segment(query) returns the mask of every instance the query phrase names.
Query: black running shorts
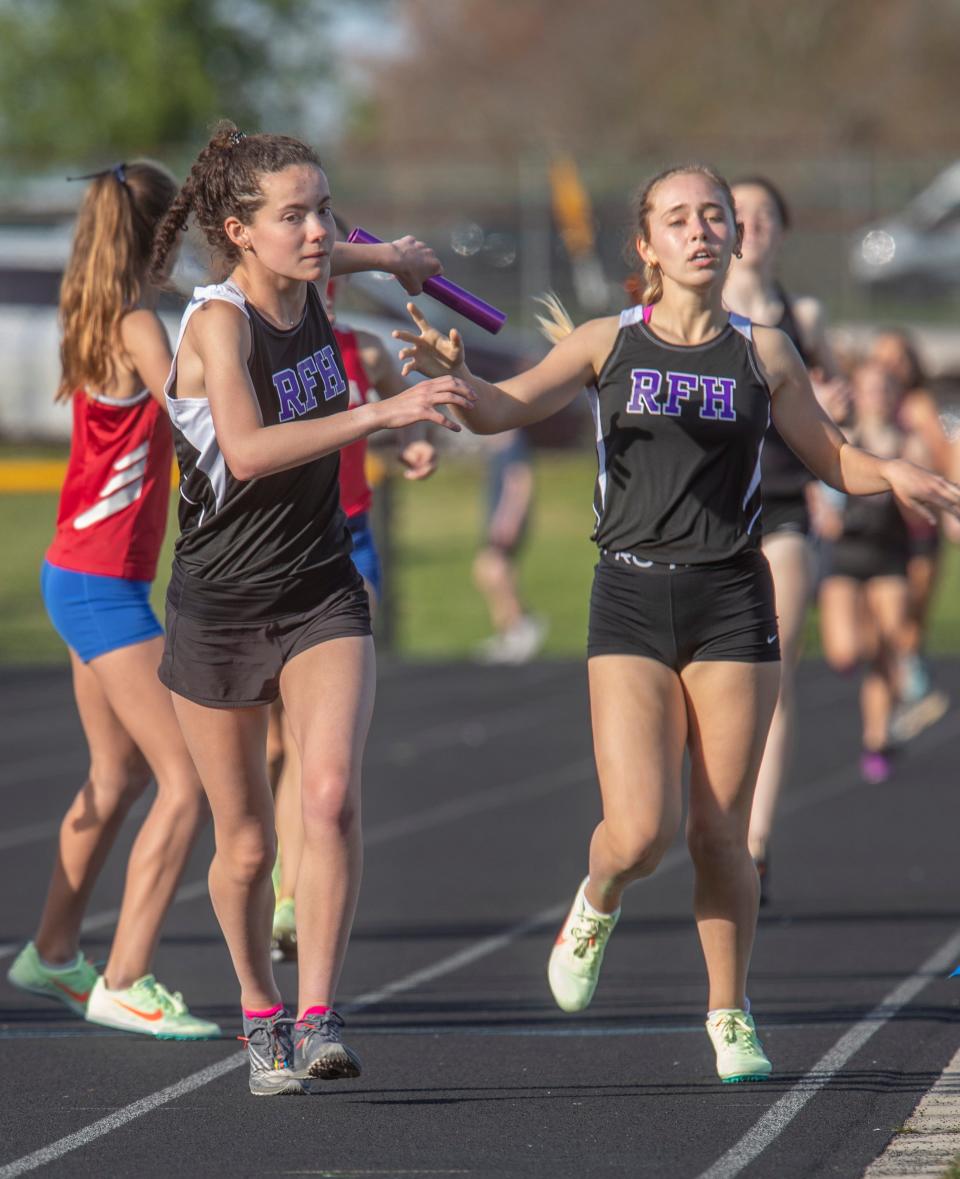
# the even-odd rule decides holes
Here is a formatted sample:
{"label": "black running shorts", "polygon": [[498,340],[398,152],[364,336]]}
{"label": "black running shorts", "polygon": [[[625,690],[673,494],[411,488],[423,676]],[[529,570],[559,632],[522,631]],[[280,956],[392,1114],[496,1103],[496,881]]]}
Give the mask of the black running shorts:
{"label": "black running shorts", "polygon": [[[166,602],[166,639],[158,677],[172,692],[203,705],[216,708],[235,708],[269,704],[278,697],[280,671],[294,656],[314,646],[338,638],[371,635],[369,604],[363,581],[348,556],[318,590],[312,605],[298,600],[296,609],[287,609],[292,600],[280,601],[284,613],[273,613],[268,604],[252,597],[228,610],[222,600],[207,601],[198,593],[195,578],[184,592],[183,579],[172,578]],[[303,587],[298,587],[297,596],[302,599]]]}
{"label": "black running shorts", "polygon": [[590,607],[588,655],[623,654],[653,658],[678,672],[693,661],[777,662],[781,659],[773,584],[768,564],[762,554],[752,549],[728,561],[711,565],[673,565],[645,562],[628,553],[603,552],[595,571]]}
{"label": "black running shorts", "polygon": [[910,553],[905,546],[879,543],[873,540],[859,537],[844,537],[823,547],[822,568],[822,578],[841,577],[863,582],[878,578],[906,578]]}
{"label": "black running shorts", "polygon": [[762,532],[765,539],[779,533],[797,534],[807,536],[810,532],[810,518],[806,500],[804,495],[784,497],[770,496],[764,492],[762,507]]}

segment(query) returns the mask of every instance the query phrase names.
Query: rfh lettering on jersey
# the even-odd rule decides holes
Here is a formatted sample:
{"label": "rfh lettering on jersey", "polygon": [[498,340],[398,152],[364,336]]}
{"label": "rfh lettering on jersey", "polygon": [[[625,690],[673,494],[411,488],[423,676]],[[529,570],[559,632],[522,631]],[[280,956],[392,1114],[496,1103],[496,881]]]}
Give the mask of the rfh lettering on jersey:
{"label": "rfh lettering on jersey", "polygon": [[651,369],[633,369],[631,394],[627,407],[627,413],[660,415],[677,417],[681,415],[684,403],[699,393],[702,398],[699,413],[700,419],[735,422],[737,415],[734,406],[735,380],[730,378],[671,372],[664,373]]}
{"label": "rfh lettering on jersey", "polygon": [[333,346],[327,345],[297,363],[296,367],[283,369],[273,374],[272,380],[278,395],[280,407],[279,420],[283,423],[304,415],[317,407],[318,403],[315,393],[317,386],[322,384],[324,401],[328,401],[346,392],[347,385],[337,365]]}

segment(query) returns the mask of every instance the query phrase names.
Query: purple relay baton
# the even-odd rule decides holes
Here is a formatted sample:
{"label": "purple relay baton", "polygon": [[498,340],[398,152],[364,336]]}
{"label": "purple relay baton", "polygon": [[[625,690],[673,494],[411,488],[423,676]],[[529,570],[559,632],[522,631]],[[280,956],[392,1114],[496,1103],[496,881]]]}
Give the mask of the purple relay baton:
{"label": "purple relay baton", "polygon": [[[506,314],[458,285],[442,277],[437,276],[426,279],[422,286],[424,292],[492,334],[498,333],[507,319]],[[383,244],[381,240],[358,226],[350,232],[347,242],[365,244]]]}

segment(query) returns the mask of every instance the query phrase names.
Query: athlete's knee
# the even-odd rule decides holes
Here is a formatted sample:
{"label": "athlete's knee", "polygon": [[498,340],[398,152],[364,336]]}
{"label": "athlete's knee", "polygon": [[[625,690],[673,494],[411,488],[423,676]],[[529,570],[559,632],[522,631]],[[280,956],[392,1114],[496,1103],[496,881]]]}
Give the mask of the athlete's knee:
{"label": "athlete's knee", "polygon": [[265,827],[252,820],[225,836],[222,831],[217,831],[216,861],[235,883],[251,887],[272,873],[276,858],[276,836],[272,827]]}
{"label": "athlete's knee", "polygon": [[615,829],[606,823],[608,849],[614,858],[616,874],[621,878],[630,879],[648,875],[654,871],[671,845],[676,835],[676,825],[665,821],[657,827],[638,824],[627,828]]}
{"label": "athlete's knee", "polygon": [[149,767],[139,751],[134,750],[128,755],[120,758],[96,757],[92,759],[84,791],[85,799],[97,811],[105,815],[118,811],[125,812],[139,799],[150,782],[152,775]]}
{"label": "athlete's knee", "polygon": [[747,853],[747,827],[739,816],[725,816],[712,816],[704,820],[692,815],[688,820],[686,836],[689,851],[696,868],[703,869],[721,867],[744,857]]}
{"label": "athlete's knee", "polygon": [[322,835],[334,828],[344,834],[351,830],[359,819],[359,810],[353,785],[353,773],[349,766],[317,768],[303,773],[301,788],[301,803],[304,838],[308,840],[315,835]]}
{"label": "athlete's knee", "polygon": [[844,677],[850,677],[855,674],[860,664],[860,652],[852,648],[844,648],[842,649],[826,649],[824,653],[826,661],[831,670]]}

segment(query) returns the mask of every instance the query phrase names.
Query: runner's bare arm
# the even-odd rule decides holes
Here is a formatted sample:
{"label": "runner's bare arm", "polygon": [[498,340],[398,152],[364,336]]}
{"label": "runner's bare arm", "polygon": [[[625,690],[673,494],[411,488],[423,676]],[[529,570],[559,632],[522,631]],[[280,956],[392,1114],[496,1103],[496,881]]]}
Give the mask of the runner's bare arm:
{"label": "runner's bare arm", "polygon": [[470,372],[466,365],[462,340],[456,329],[446,336],[433,327],[414,304],[408,304],[408,310],[420,332],[396,331],[394,337],[408,344],[400,353],[404,375],[414,370],[430,376],[451,372],[466,381],[478,394],[478,404],[465,411],[452,406],[458,418],[474,433],[491,434],[528,425],[544,419],[571,403],[584,387],[594,382],[616,339],[619,319],[612,317],[588,321],[554,346],[544,359],[529,370],[496,384],[484,381]]}
{"label": "runner's bare arm", "polygon": [[218,444],[231,471],[237,479],[246,480],[288,469],[332,452],[381,428],[398,429],[418,421],[429,421],[453,430],[459,429],[442,414],[440,407],[446,405],[464,410],[475,402],[475,395],[465,383],[450,376],[423,382],[387,401],[370,404],[321,418],[264,426],[247,366],[250,343],[249,327],[241,310],[218,300],[205,305],[191,320],[182,346],[192,347],[202,366],[203,389],[195,391],[178,386],[178,397],[205,395],[209,402]]}

